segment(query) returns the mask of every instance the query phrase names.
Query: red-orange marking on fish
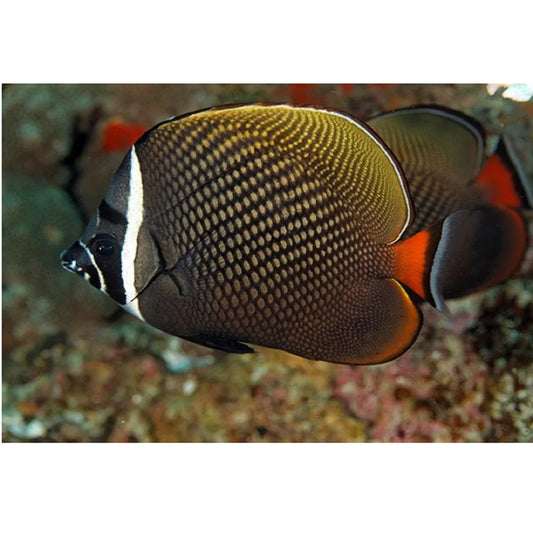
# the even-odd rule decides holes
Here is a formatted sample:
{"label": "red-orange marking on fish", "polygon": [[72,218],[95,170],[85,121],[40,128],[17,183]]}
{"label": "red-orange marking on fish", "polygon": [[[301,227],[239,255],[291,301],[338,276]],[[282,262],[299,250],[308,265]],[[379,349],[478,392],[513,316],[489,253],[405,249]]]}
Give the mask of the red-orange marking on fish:
{"label": "red-orange marking on fish", "polygon": [[431,242],[431,230],[427,229],[418,233],[406,240],[400,242],[395,245],[396,267],[396,273],[397,279],[408,286],[420,296],[430,301],[431,295],[427,293],[427,289],[425,285],[425,279],[427,271],[431,265],[426,264],[427,260],[427,252]]}
{"label": "red-orange marking on fish", "polygon": [[497,203],[512,207],[520,207],[521,201],[515,188],[512,181],[512,173],[498,154],[494,154],[487,161],[478,178],[478,183],[482,184],[489,192],[494,203]]}
{"label": "red-orange marking on fish", "polygon": [[341,88],[341,90],[344,96],[348,96],[350,94],[352,86],[352,84],[340,84]]}
{"label": "red-orange marking on fish", "polygon": [[290,84],[289,87],[290,97],[293,104],[299,105],[303,105],[308,104],[317,103],[311,95],[311,89],[313,86],[313,84]]}
{"label": "red-orange marking on fish", "polygon": [[130,148],[148,128],[138,124],[128,124],[119,119],[112,119],[106,126],[103,132],[102,139],[102,146],[104,150],[109,152],[120,151],[124,151]]}

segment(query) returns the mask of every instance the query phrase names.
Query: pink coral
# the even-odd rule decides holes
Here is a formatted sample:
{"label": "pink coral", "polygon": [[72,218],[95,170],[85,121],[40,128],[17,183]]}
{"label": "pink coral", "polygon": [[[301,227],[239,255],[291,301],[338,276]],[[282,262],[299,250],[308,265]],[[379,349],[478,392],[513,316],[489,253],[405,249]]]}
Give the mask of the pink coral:
{"label": "pink coral", "polygon": [[396,361],[376,367],[343,367],[337,374],[335,394],[346,406],[351,414],[368,423],[370,440],[389,442],[438,441],[473,441],[480,440],[489,423],[489,416],[481,410],[488,383],[488,370],[486,364],[473,354],[459,350],[455,346],[447,348],[446,355],[435,349],[428,357],[415,348]]}

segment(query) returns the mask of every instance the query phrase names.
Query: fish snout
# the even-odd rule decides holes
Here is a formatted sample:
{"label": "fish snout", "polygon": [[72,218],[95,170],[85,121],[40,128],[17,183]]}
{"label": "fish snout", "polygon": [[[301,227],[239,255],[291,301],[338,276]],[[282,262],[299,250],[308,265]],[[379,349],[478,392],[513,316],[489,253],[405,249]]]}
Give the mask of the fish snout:
{"label": "fish snout", "polygon": [[78,240],[71,247],[62,251],[60,255],[61,266],[67,270],[82,276],[88,265],[88,258],[84,248],[80,244]]}

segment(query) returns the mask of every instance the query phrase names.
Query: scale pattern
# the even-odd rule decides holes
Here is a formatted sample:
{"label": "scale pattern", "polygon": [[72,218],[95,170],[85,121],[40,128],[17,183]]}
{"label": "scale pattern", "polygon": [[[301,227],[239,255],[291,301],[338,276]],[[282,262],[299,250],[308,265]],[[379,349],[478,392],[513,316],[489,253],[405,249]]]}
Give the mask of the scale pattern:
{"label": "scale pattern", "polygon": [[[376,357],[408,316],[413,317],[413,306],[399,285],[388,279],[392,275],[393,261],[389,244],[397,239],[409,220],[409,202],[398,170],[389,156],[366,131],[349,119],[334,113],[302,108],[253,106],[203,112],[159,125],[135,145],[144,178],[145,222],[158,242],[168,271],[179,281],[187,308],[186,318],[176,318],[175,334],[223,337],[282,349],[308,357],[348,362]],[[141,300],[141,308],[148,321],[154,306]]]}

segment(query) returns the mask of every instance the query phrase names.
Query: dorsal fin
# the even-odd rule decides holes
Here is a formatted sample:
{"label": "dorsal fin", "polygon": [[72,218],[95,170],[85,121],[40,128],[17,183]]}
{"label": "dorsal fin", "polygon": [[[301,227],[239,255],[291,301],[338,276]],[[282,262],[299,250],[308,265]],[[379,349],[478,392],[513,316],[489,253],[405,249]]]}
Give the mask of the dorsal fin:
{"label": "dorsal fin", "polygon": [[407,179],[411,186],[411,178],[416,175],[422,176],[426,179],[446,180],[453,187],[463,187],[473,182],[482,165],[485,146],[485,136],[482,126],[473,119],[463,114],[443,107],[430,106],[401,109],[377,116],[369,120],[368,124],[378,133],[397,156],[405,172]]}

